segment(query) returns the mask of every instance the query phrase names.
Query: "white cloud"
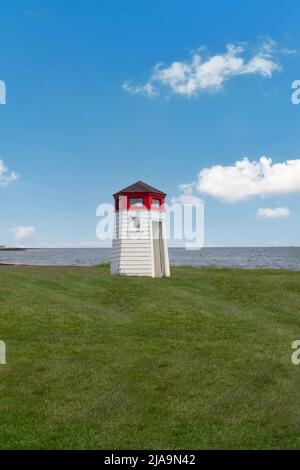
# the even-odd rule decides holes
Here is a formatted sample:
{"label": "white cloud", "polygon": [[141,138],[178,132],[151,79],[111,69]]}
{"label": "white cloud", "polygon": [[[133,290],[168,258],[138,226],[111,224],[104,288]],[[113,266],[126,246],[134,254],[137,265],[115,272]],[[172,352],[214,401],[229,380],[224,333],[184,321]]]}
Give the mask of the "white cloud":
{"label": "white cloud", "polygon": [[122,88],[126,91],[133,95],[140,94],[144,94],[150,96],[156,96],[157,92],[155,91],[153,86],[150,82],[143,86],[139,85],[136,86],[131,84],[131,81],[127,81],[123,83]]}
{"label": "white cloud", "polygon": [[11,182],[16,180],[19,176],[13,171],[9,171],[2,160],[0,160],[0,188],[2,185],[2,187],[6,186]]}
{"label": "white cloud", "polygon": [[202,170],[199,174],[195,186],[198,192],[206,194],[227,202],[234,202],[243,200],[255,196],[270,196],[288,194],[295,192],[300,192],[300,159],[290,160],[280,163],[272,163],[272,159],[266,157],[262,157],[257,161],[250,162],[248,158],[238,161],[233,166],[227,166],[217,165]]}
{"label": "white cloud", "polygon": [[293,55],[297,54],[298,50],[297,52],[297,49],[290,49],[286,47],[283,47],[285,48],[281,48],[283,49],[281,50],[283,54],[288,55]]}
{"label": "white cloud", "polygon": [[32,226],[17,226],[12,229],[12,230],[14,233],[14,237],[15,241],[19,241],[33,237],[35,233],[35,228]]}
{"label": "white cloud", "polygon": [[222,88],[225,82],[234,76],[249,75],[259,75],[265,78],[270,78],[274,71],[280,70],[280,65],[274,61],[275,46],[273,40],[266,40],[253,55],[248,58],[244,57],[245,49],[243,46],[227,45],[226,52],[222,54],[217,54],[204,59],[200,53],[200,49],[193,54],[190,61],[175,61],[165,68],[162,64],[158,64],[154,67],[150,78],[146,84],[135,86],[126,81],[123,85],[123,89],[133,94],[145,94],[152,96],[159,93],[159,88],[163,86],[173,93],[188,96],[192,96],[201,91],[216,91]]}
{"label": "white cloud", "polygon": [[173,197],[171,201],[173,203],[178,203],[183,205],[186,204],[191,204],[195,205],[199,204],[203,204],[203,200],[194,193],[195,191],[195,185],[196,184],[193,183],[189,184],[183,184],[179,185],[179,189],[181,193],[178,197]]}
{"label": "white cloud", "polygon": [[273,208],[261,208],[257,211],[257,215],[260,217],[269,218],[278,218],[287,217],[290,215],[290,211],[288,208],[282,207],[271,209]]}

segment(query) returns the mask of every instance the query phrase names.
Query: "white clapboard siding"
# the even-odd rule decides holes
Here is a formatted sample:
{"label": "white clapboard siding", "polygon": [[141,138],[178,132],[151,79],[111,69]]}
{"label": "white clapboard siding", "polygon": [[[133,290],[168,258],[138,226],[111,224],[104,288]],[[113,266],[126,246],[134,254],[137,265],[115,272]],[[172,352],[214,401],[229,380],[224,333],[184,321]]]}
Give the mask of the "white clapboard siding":
{"label": "white clapboard siding", "polygon": [[[163,220],[163,213],[156,211],[150,211],[141,210],[137,211],[121,211],[116,213],[113,244],[112,243],[111,274],[116,274],[138,276],[154,276],[154,268],[152,238],[152,220]],[[134,224],[138,222],[139,228]]]}

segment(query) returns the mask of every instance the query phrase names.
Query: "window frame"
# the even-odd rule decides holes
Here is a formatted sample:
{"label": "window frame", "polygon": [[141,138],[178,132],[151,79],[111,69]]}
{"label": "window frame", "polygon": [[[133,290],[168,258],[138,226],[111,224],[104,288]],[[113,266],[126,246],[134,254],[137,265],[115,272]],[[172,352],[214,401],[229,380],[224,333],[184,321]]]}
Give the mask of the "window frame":
{"label": "window frame", "polygon": [[[151,201],[151,209],[160,209],[162,205],[162,202],[160,198],[154,197],[153,197]],[[158,204],[153,204],[154,200],[156,202],[158,202]]]}
{"label": "window frame", "polygon": [[[129,197],[129,209],[136,208],[143,208],[144,206],[144,198],[142,197]],[[141,201],[141,202],[133,204],[132,203],[133,199],[135,201]]]}

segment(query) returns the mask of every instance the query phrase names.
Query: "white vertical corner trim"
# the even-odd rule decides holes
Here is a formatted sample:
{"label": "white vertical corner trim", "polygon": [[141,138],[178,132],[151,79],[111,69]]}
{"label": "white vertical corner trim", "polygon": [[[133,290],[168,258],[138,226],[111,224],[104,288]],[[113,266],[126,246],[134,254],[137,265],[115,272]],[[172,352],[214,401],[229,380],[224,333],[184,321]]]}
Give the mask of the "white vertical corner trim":
{"label": "white vertical corner trim", "polygon": [[155,275],[155,270],[154,257],[153,244],[152,239],[153,241],[153,236],[152,221],[150,217],[149,218],[149,230],[151,243],[150,243],[151,261],[151,275],[154,279]]}

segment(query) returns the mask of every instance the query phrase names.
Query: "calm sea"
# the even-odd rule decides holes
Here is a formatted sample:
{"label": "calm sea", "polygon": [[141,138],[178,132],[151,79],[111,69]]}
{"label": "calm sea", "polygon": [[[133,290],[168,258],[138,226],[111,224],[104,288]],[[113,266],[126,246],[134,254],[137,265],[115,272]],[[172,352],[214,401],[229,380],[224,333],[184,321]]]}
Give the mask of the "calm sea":
{"label": "calm sea", "polygon": [[[199,251],[189,251],[179,248],[172,248],[169,250],[170,254],[170,260],[172,265],[210,266],[243,268],[274,268],[281,269],[300,270],[300,247],[293,248],[205,248]],[[0,263],[9,264],[44,265],[65,265],[88,266],[95,265],[110,261],[111,250],[103,248],[90,248],[80,249],[62,248],[60,249],[29,249],[25,251],[0,251]]]}

